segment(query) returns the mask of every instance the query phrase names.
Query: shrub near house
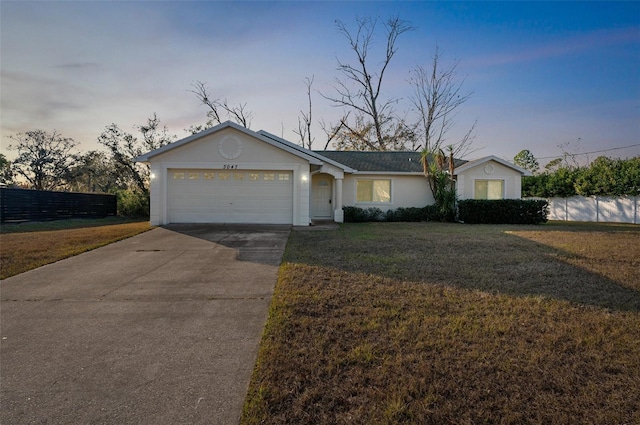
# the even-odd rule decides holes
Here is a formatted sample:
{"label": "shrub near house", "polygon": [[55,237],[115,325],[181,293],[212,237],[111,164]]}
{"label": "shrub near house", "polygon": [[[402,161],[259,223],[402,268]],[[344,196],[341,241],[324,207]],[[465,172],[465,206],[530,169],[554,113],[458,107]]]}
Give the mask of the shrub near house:
{"label": "shrub near house", "polygon": [[[527,200],[505,199],[503,200],[462,200],[458,202],[458,220],[468,224],[541,224],[548,221],[548,202],[544,200]],[[433,221],[447,221],[439,214],[435,205],[430,205],[420,208],[400,208],[384,212],[378,208],[369,208],[365,209],[351,206],[343,208],[345,222],[410,222]]]}
{"label": "shrub near house", "polygon": [[421,208],[416,207],[400,208],[393,210],[388,210],[385,212],[378,208],[372,207],[364,209],[359,207],[349,206],[343,207],[345,222],[357,223],[358,222],[411,222],[434,221],[442,221],[438,216],[437,210],[435,205],[429,205]]}
{"label": "shrub near house", "polygon": [[458,201],[458,217],[460,221],[470,224],[540,224],[547,222],[548,212],[548,202],[545,200],[518,200],[514,199],[492,200],[474,200],[471,199]]}

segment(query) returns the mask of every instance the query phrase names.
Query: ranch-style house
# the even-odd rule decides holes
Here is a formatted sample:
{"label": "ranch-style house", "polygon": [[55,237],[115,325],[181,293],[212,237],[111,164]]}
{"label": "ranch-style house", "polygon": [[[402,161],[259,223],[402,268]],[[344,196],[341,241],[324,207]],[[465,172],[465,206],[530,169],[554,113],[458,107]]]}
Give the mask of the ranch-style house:
{"label": "ranch-style house", "polygon": [[[316,220],[344,221],[342,206],[377,207],[384,211],[401,207],[422,207],[435,202],[423,173],[419,152],[312,151],[262,130],[256,132],[228,121],[214,127],[142,155],[135,160],[150,165],[150,220],[152,225],[175,223],[243,223],[309,225]],[[473,161],[455,160],[457,192],[460,199],[486,199],[521,198],[521,177],[530,172],[495,156],[487,156]]]}

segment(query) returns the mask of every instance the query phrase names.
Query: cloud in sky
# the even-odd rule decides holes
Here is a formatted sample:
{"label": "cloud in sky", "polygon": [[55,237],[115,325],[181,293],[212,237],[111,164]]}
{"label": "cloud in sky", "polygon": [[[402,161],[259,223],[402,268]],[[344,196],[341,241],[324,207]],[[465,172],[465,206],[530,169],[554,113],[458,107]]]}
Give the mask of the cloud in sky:
{"label": "cloud in sky", "polygon": [[[105,126],[115,123],[128,132],[155,112],[172,133],[182,137],[189,125],[205,122],[206,110],[189,91],[193,82],[205,81],[212,95],[226,97],[232,104],[245,103],[254,116],[252,128],[270,131],[296,141],[294,133],[300,109],[306,104],[304,77],[315,75],[314,89],[327,93],[336,74],[336,57],[349,62],[353,57],[344,39],[335,30],[334,19],[353,22],[357,16],[387,17],[398,14],[417,28],[399,40],[399,50],[390,70],[384,96],[401,98],[398,111],[409,110],[407,81],[409,69],[418,64],[428,64],[437,41],[447,60],[460,59],[459,71],[473,97],[458,115],[461,134],[478,118],[478,144],[487,148],[481,152],[510,158],[525,147],[542,157],[559,151],[557,145],[581,137],[588,150],[632,144],[640,139],[640,3],[547,3],[323,2],[0,2],[1,102],[2,152],[6,153],[7,135],[36,128],[59,131],[81,143],[82,150],[97,149],[96,139]],[[336,120],[340,112],[314,91],[314,117]],[[316,122],[314,132],[321,148],[321,130]]]}
{"label": "cloud in sky", "polygon": [[621,45],[637,45],[640,38],[640,25],[628,28],[599,30],[587,33],[583,33],[568,37],[544,42],[540,44],[533,43],[524,49],[516,48],[506,52],[499,52],[475,59],[474,64],[478,66],[495,66],[516,63],[539,61],[571,55],[581,54],[591,51],[595,51]]}

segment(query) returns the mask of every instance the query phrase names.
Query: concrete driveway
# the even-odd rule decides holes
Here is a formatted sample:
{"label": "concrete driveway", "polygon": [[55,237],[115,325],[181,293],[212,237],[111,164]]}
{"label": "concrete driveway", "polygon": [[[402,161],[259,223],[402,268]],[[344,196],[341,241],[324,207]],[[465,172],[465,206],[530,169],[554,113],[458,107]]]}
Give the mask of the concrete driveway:
{"label": "concrete driveway", "polygon": [[0,284],[1,313],[0,424],[234,424],[238,423],[277,276],[277,271],[290,229],[286,226],[257,227],[247,226],[176,225],[156,229],[126,240],[7,279]]}

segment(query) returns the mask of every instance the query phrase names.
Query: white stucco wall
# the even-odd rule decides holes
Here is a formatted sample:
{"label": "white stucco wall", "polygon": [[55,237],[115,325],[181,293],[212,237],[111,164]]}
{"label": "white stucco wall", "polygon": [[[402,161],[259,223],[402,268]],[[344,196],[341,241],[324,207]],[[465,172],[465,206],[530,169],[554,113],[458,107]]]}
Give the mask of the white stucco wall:
{"label": "white stucco wall", "polygon": [[521,196],[521,173],[511,168],[505,166],[495,161],[491,160],[480,164],[465,171],[457,175],[457,191],[459,199],[475,199],[475,180],[504,180],[504,199],[519,199]]}
{"label": "white stucco wall", "polygon": [[[426,179],[422,174],[418,175],[400,175],[378,174],[351,174],[345,176],[343,187],[343,206],[354,206],[362,208],[376,207],[384,211],[401,207],[405,208],[410,207],[422,207],[435,203]],[[356,183],[358,179],[370,180],[373,179],[391,179],[391,203],[384,203],[371,202],[365,203],[356,201]]]}
{"label": "white stucco wall", "polygon": [[[237,130],[233,128],[227,128],[154,156],[150,161],[150,166],[152,177],[150,184],[151,197],[150,202],[150,220],[152,225],[167,224],[167,169],[202,169],[273,170],[287,170],[293,172],[293,225],[309,225],[310,166],[308,161]],[[221,154],[220,143],[229,136],[233,136],[242,143],[242,149],[240,155],[233,159],[227,159]]]}

